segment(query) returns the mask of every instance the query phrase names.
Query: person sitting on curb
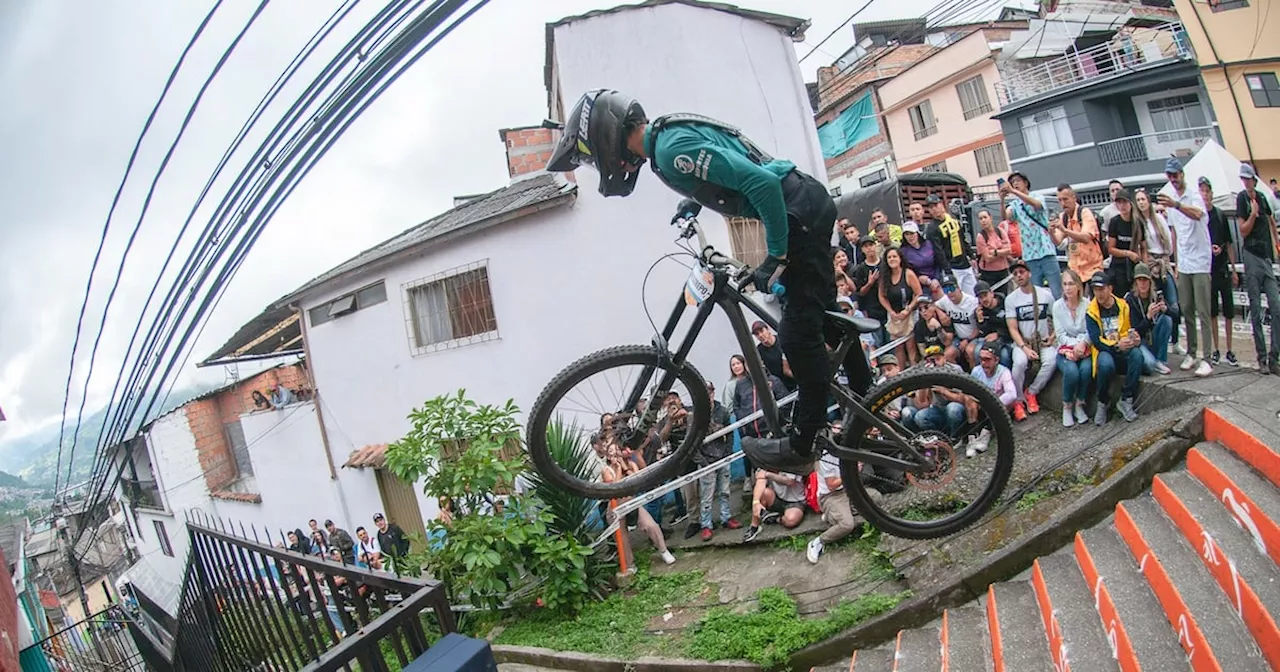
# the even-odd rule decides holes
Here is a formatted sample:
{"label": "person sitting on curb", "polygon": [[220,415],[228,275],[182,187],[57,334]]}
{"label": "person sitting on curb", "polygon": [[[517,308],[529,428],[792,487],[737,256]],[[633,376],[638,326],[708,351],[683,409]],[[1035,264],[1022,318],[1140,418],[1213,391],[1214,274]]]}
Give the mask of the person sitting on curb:
{"label": "person sitting on curb", "polygon": [[[999,362],[1000,346],[993,343],[985,343],[979,348],[978,365],[973,368],[971,375],[997,395],[1006,409],[1011,409],[1017,401],[1018,393],[1010,371]],[[974,457],[977,453],[984,452],[989,445],[991,435],[989,430],[985,425],[978,434],[969,440],[966,452],[966,457]]]}
{"label": "person sitting on curb", "polygon": [[[1011,264],[1012,273],[1016,287],[1009,292],[1005,300],[1005,313],[1010,335],[1013,343],[1011,372],[1022,396],[1014,408],[1014,420],[1019,421],[1025,420],[1028,414],[1039,413],[1038,395],[1047,385],[1055,372],[1057,351],[1050,310],[1056,299],[1049,289],[1032,284],[1032,273],[1025,262],[1019,260]],[[1029,368],[1038,360],[1039,368],[1033,380],[1028,384],[1026,379]],[[1058,293],[1061,294],[1061,274],[1057,273]]]}
{"label": "person sitting on curb", "polygon": [[1118,408],[1125,421],[1132,422],[1139,418],[1134,406],[1145,361],[1141,351],[1141,338],[1131,324],[1129,304],[1116,300],[1113,291],[1113,282],[1109,275],[1098,271],[1089,282],[1095,293],[1087,311],[1090,340],[1093,346],[1094,377],[1097,382],[1097,409],[1095,415],[1095,425],[1102,426],[1106,424],[1111,394],[1110,385],[1118,368],[1126,375]]}
{"label": "person sitting on curb", "polygon": [[[843,486],[842,473],[839,459],[832,454],[824,454],[817,464],[819,505],[822,512],[822,518],[829,526],[821,535],[811,540],[806,549],[806,557],[810,563],[816,564],[826,545],[845,539],[857,529],[858,520],[852,509]],[[868,494],[874,498],[880,497],[878,491],[868,489]]]}
{"label": "person sitting on curb", "polygon": [[1056,336],[1057,358],[1057,369],[1062,372],[1063,398],[1063,427],[1087,424],[1086,398],[1092,381],[1093,361],[1087,323],[1088,301],[1084,296],[1083,282],[1074,269],[1067,269],[1063,274],[1063,296],[1055,301],[1053,308],[1053,319]]}
{"label": "person sitting on curb", "polygon": [[760,533],[760,524],[772,524],[779,523],[784,527],[790,529],[800,526],[805,514],[805,481],[795,474],[783,472],[775,472],[759,469],[756,473],[756,479],[753,495],[751,524],[744,533],[743,543],[751,542]]}
{"label": "person sitting on curb", "polygon": [[1142,339],[1141,351],[1143,356],[1145,373],[1157,372],[1161,374],[1168,374],[1172,371],[1167,365],[1168,350],[1173,329],[1173,320],[1170,314],[1171,310],[1164,295],[1153,291],[1153,279],[1146,263],[1139,263],[1134,267],[1133,286],[1125,297],[1133,327]]}

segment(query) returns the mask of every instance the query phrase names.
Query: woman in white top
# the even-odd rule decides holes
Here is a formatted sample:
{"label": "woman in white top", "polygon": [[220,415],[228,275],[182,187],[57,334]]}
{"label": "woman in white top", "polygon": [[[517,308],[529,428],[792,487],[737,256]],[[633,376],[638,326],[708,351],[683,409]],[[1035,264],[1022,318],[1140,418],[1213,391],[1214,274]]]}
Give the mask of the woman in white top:
{"label": "woman in white top", "polygon": [[1175,273],[1172,262],[1172,257],[1176,248],[1176,239],[1166,219],[1162,213],[1154,209],[1149,194],[1142,188],[1135,193],[1135,207],[1146,221],[1146,237],[1148,257],[1144,260],[1153,276],[1154,288],[1162,290],[1167,307],[1167,313],[1174,320],[1170,343],[1177,343],[1180,314]]}
{"label": "woman in white top", "polygon": [[1057,350],[1057,369],[1062,372],[1063,386],[1063,425],[1068,428],[1076,424],[1085,425],[1088,420],[1085,404],[1087,393],[1091,386],[1093,369],[1091,351],[1092,347],[1087,330],[1086,316],[1088,303],[1083,298],[1083,284],[1081,278],[1073,270],[1063,270],[1062,282],[1063,296],[1055,301],[1052,308]]}

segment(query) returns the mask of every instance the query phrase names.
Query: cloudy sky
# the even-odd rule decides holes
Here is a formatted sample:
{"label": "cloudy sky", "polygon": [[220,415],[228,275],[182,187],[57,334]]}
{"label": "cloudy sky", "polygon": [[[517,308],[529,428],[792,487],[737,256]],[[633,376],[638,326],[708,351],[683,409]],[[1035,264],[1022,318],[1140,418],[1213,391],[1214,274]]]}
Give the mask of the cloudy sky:
{"label": "cloudy sky", "polygon": [[[77,3],[19,0],[0,4],[0,142],[5,159],[0,165],[0,404],[8,418],[0,427],[0,444],[58,424],[75,325],[91,263],[110,204],[138,134],[179,54],[213,3],[116,0]],[[427,55],[355,123],[270,222],[195,346],[192,362],[204,357],[267,304],[357,252],[450,207],[453,195],[489,191],[508,182],[498,128],[538,123],[546,114],[543,80],[545,22],[616,4],[613,0],[494,0]],[[201,187],[254,106],[305,41],[340,4],[337,0],[277,0],[266,7],[205,94],[157,187],[123,270],[88,389],[87,405],[90,412],[106,403],[146,297]],[[72,387],[73,412],[88,375],[88,354],[127,241],[139,219],[146,192],[202,82],[258,5],[245,0],[225,0],[185,63],[142,148],[115,215],[94,283]],[[862,3],[825,0],[742,0],[741,6],[810,18],[813,24],[797,53],[804,55]],[[305,82],[383,3],[363,0],[296,81]],[[858,21],[918,16],[935,6],[935,0],[874,0]],[[852,33],[847,27],[801,65],[808,78],[850,46]],[[186,366],[178,383],[221,383],[227,372]],[[197,232],[210,219],[208,205],[192,221]],[[211,192],[220,198],[235,171]],[[279,105],[266,114],[271,123],[283,111]],[[189,234],[179,249],[179,260],[194,238]],[[295,86],[282,97],[289,102],[301,91]]]}

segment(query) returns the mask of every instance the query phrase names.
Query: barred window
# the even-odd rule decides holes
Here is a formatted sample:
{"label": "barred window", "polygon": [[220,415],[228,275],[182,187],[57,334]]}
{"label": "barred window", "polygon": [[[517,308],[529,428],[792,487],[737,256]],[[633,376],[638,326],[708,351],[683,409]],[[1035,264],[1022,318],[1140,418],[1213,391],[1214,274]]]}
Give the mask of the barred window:
{"label": "barred window", "polygon": [[914,139],[919,140],[934,134],[937,132],[936,121],[932,111],[930,100],[926,100],[908,110],[914,133]]}
{"label": "barred window", "polygon": [[731,250],[734,257],[743,262],[754,267],[763,262],[767,255],[767,247],[764,228],[762,222],[757,219],[736,216],[726,218],[730,236]]}
{"label": "barred window", "polygon": [[1008,172],[1007,158],[1003,142],[998,143],[977,149],[974,153],[979,175],[984,176]]}
{"label": "barred window", "polygon": [[961,103],[964,119],[969,120],[980,115],[988,113],[992,110],[982,76],[979,75],[955,85]]}
{"label": "barred window", "polygon": [[496,316],[493,306],[486,261],[449,270],[405,285],[404,299],[407,330],[410,343],[415,355],[496,339],[498,335]]}
{"label": "barred window", "polygon": [[945,160],[944,160],[921,167],[921,172],[947,172],[947,165]]}

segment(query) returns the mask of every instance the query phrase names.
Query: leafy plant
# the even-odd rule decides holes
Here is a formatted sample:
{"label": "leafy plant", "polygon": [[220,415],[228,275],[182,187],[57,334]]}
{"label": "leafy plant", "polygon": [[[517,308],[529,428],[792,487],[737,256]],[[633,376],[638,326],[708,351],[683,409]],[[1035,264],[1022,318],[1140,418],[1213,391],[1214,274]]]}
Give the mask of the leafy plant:
{"label": "leafy plant", "polygon": [[791,653],[891,609],[908,596],[909,592],[891,595],[873,593],[864,595],[852,601],[842,601],[820,618],[802,619],[795,602],[782,588],[770,587],[757,592],[757,608],[746,613],[737,613],[727,607],[717,607],[709,611],[697,627],[688,650],[694,656],[707,660],[746,659],[766,667],[776,667],[784,664]]}
{"label": "leafy plant", "polygon": [[[553,516],[558,530],[577,535],[585,529],[595,502],[558,487],[545,479],[536,471],[530,471],[524,476],[531,485],[531,491],[545,504]],[[583,432],[577,424],[567,425],[558,418],[549,423],[547,434],[548,448],[554,460],[573,476],[590,481],[595,475],[595,458],[589,445],[582,437]]]}
{"label": "leafy plant", "polygon": [[511,491],[526,466],[520,452],[506,450],[519,442],[516,405],[511,401],[500,407],[476,404],[461,391],[432,399],[411,413],[412,431],[386,449],[387,468],[399,477],[413,482],[422,477],[426,494],[438,498],[450,508],[450,518],[433,520],[428,527],[429,542],[403,564],[423,566],[447,587],[453,601],[465,601],[479,608],[496,609],[505,605],[514,591],[537,583],[529,599],[539,599],[546,608],[576,611],[593,591],[586,560],[593,550],[570,531],[556,529],[556,513],[535,496],[513,494],[497,500],[495,490]]}

